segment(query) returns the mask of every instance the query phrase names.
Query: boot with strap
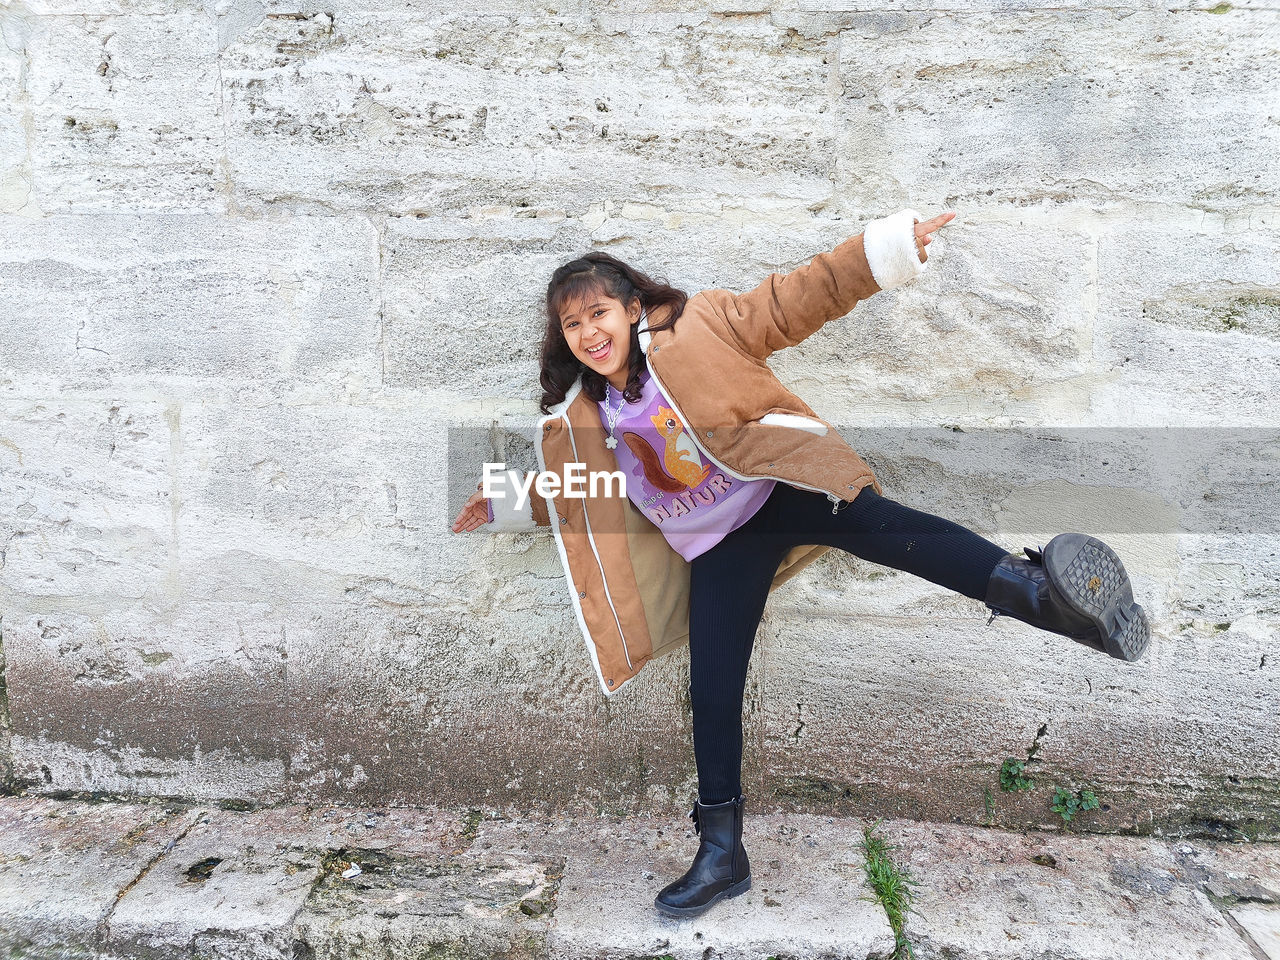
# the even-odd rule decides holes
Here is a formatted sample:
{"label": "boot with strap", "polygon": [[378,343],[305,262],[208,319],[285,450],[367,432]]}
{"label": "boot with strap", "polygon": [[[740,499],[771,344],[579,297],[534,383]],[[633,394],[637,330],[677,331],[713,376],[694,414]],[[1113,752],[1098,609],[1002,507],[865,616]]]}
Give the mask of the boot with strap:
{"label": "boot with strap", "polygon": [[750,864],[741,841],[745,798],[741,795],[734,800],[709,805],[696,802],[689,815],[701,840],[692,865],[684,875],[664,888],[655,898],[655,905],[659,911],[669,916],[682,918],[700,915],[721,900],[737,896],[751,889]]}
{"label": "boot with strap", "polygon": [[999,562],[990,576],[985,603],[992,611],[992,620],[999,615],[1007,615],[1040,628],[1061,634],[1124,661],[1136,661],[1145,653],[1151,633],[1144,609],[1134,601],[1131,583],[1117,554],[1101,540],[1081,534],[1059,534],[1040,551],[1026,548],[1027,560],[1009,553]]}

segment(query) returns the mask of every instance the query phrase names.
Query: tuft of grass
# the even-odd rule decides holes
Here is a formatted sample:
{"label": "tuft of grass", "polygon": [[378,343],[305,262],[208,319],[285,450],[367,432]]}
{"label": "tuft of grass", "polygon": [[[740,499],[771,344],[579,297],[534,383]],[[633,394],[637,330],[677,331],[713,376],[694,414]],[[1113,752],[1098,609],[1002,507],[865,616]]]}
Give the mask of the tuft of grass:
{"label": "tuft of grass", "polygon": [[893,863],[888,852],[897,848],[876,832],[881,821],[864,828],[862,846],[864,853],[864,867],[868,881],[875,892],[877,901],[883,906],[895,936],[895,949],[890,960],[914,960],[915,954],[905,934],[906,913],[915,911],[911,907],[915,894],[913,888],[918,884],[902,869]]}

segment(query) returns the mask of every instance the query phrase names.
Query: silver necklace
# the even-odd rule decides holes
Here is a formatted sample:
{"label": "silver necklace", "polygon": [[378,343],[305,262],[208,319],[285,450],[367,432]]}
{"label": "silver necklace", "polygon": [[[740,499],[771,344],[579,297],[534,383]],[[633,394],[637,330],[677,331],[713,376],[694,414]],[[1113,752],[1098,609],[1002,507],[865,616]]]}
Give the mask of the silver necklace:
{"label": "silver necklace", "polygon": [[625,404],[625,396],[620,394],[620,404],[616,411],[611,410],[609,406],[609,393],[611,389],[611,385],[606,382],[606,412],[608,416],[609,430],[609,435],[605,441],[607,449],[615,449],[618,443],[613,434],[622,409]]}

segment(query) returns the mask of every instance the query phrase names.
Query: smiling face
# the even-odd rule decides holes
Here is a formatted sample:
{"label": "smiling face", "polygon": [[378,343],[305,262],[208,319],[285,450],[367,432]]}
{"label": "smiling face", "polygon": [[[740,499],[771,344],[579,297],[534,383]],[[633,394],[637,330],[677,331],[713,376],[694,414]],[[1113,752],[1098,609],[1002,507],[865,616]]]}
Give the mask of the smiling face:
{"label": "smiling face", "polygon": [[578,301],[565,304],[560,313],[561,327],[565,339],[573,355],[587,367],[603,375],[614,388],[622,392],[628,380],[631,339],[631,326],[639,320],[641,311],[640,301],[635,299],[628,310],[620,301],[602,293],[589,293]]}

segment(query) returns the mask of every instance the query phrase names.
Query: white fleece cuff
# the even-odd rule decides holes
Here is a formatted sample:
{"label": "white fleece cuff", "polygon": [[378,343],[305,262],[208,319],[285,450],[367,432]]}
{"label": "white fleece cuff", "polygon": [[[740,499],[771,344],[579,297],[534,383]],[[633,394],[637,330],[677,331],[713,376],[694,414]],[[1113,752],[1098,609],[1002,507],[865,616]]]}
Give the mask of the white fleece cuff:
{"label": "white fleece cuff", "polygon": [[532,513],[531,498],[538,494],[531,488],[522,506],[516,506],[520,492],[514,485],[510,474],[504,471],[495,478],[491,485],[492,496],[488,500],[494,516],[493,520],[489,525],[491,530],[497,532],[517,532],[535,530],[537,526]]}
{"label": "white fleece cuff", "polygon": [[913,224],[922,217],[916,210],[904,209],[890,216],[870,221],[864,231],[864,250],[875,281],[882,290],[889,290],[911,280],[926,269],[928,263],[920,260]]}

